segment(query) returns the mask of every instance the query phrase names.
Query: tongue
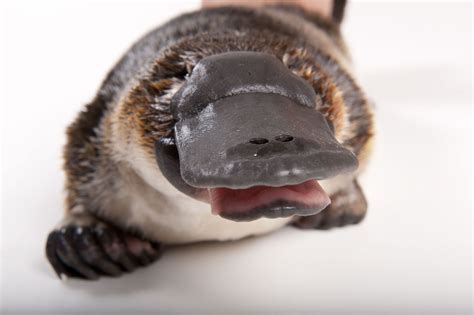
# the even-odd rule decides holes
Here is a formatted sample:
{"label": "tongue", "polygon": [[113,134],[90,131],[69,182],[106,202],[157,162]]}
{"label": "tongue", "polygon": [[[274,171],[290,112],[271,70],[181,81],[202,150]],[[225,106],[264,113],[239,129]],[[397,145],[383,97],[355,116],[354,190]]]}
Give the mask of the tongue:
{"label": "tongue", "polygon": [[293,215],[311,215],[320,212],[330,204],[330,199],[316,180],[309,180],[300,184],[277,187],[263,186],[257,186],[245,189],[213,188],[209,188],[209,197],[213,215],[214,214],[220,215],[226,218],[238,221],[248,221],[263,217],[273,218],[278,217],[285,217]]}

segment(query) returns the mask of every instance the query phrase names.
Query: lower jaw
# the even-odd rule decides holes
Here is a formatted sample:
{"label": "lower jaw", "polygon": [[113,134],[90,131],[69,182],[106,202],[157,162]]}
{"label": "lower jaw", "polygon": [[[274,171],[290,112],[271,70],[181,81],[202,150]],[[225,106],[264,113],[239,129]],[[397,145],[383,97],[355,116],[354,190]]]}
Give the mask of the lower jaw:
{"label": "lower jaw", "polygon": [[[218,190],[225,190],[231,194],[230,203],[220,201],[220,204],[232,205],[232,201],[239,200],[245,200],[237,203],[245,205],[238,210],[227,207],[219,207],[218,211],[215,208],[215,200],[211,200],[211,189],[198,189],[194,198],[212,205],[213,214],[218,215],[226,219],[239,222],[246,222],[264,218],[272,219],[277,218],[285,218],[293,216],[307,216],[316,214],[324,210],[330,203],[330,199],[316,180],[309,180],[300,184],[276,187],[262,186],[255,186],[248,189],[215,189]],[[271,198],[263,198],[270,193]],[[288,198],[279,198],[280,194]],[[247,200],[249,207],[245,207]],[[298,202],[298,200],[303,200],[306,202]],[[236,194],[237,198],[233,195]]]}
{"label": "lower jaw", "polygon": [[219,213],[220,216],[226,219],[239,222],[244,222],[253,221],[262,218],[274,219],[277,218],[285,218],[293,216],[307,216],[316,214],[324,210],[327,206],[323,208],[312,207],[306,205],[288,201],[284,200],[278,200],[270,204],[255,208],[245,212],[227,212]]}

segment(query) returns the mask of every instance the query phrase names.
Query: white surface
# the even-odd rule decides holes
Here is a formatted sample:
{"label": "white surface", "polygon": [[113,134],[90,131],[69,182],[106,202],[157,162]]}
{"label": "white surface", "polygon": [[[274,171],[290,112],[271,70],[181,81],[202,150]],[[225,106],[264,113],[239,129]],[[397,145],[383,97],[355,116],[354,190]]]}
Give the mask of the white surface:
{"label": "white surface", "polygon": [[363,312],[468,313],[471,308],[472,225],[471,216],[471,143],[472,125],[471,64],[472,10],[470,4],[441,3],[353,4],[348,8],[344,29],[362,82],[377,106],[378,132],[376,150],[371,166],[362,182],[369,200],[369,214],[362,225],[329,231],[304,231],[288,228],[267,236],[233,243],[192,245],[172,250],[154,265],[117,279],[104,279],[97,282],[58,281],[43,255],[45,236],[61,217],[63,176],[60,169],[64,130],[84,103],[91,99],[107,71],[132,42],[146,31],[180,12],[196,7],[196,3],[140,4],[128,0],[115,4],[78,2],[66,5],[59,2],[24,2],[2,12],[0,19],[4,36],[2,42],[5,102],[1,102],[3,135],[2,268],[2,311],[143,311],[169,310],[189,313],[199,311],[278,311],[285,313],[292,311]]}

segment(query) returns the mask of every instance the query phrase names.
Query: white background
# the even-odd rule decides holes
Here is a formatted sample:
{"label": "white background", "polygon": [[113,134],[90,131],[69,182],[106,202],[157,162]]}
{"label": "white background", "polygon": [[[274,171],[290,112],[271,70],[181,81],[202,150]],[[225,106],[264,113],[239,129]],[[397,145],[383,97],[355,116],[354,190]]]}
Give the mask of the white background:
{"label": "white background", "polygon": [[198,2],[135,2],[125,0],[118,3],[83,1],[73,3],[34,1],[12,3],[0,16],[2,35],[2,98],[1,102],[2,176],[1,311],[46,311],[172,311],[190,313],[202,312],[305,311],[361,313],[389,311],[396,313],[468,313],[472,306],[471,172],[472,86],[471,76],[472,4],[446,3],[357,3],[349,5],[344,30],[362,84],[375,103],[378,129],[376,150],[369,169],[362,180],[369,202],[369,213],[362,225],[329,231],[302,231],[289,227],[267,236],[232,243],[192,245],[170,250],[154,265],[117,279],[105,279],[95,282],[59,281],[44,258],[44,244],[48,232],[62,218],[63,180],[61,169],[61,149],[65,141],[64,130],[84,104],[90,100],[107,72],[130,44],[145,32],[179,13],[197,8]]}

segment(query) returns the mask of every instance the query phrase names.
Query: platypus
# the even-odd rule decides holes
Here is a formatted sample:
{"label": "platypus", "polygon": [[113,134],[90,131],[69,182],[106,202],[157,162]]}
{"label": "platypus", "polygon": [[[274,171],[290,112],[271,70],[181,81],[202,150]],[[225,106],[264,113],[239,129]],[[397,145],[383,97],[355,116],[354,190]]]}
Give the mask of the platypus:
{"label": "platypus", "polygon": [[230,241],[274,231],[288,224],[301,229],[326,229],[359,223],[366,214],[367,202],[357,179],[367,164],[374,134],[373,114],[369,100],[355,79],[348,50],[341,36],[340,27],[344,10],[344,1],[336,1],[331,18],[291,5],[274,5],[257,8],[231,7],[208,8],[182,15],[148,33],[134,44],[107,75],[93,101],[84,108],[67,130],[67,143],[64,151],[66,182],[65,216],[47,237],[46,256],[59,277],[97,279],[103,276],[118,276],[154,262],[160,257],[167,245],[209,241]]}

